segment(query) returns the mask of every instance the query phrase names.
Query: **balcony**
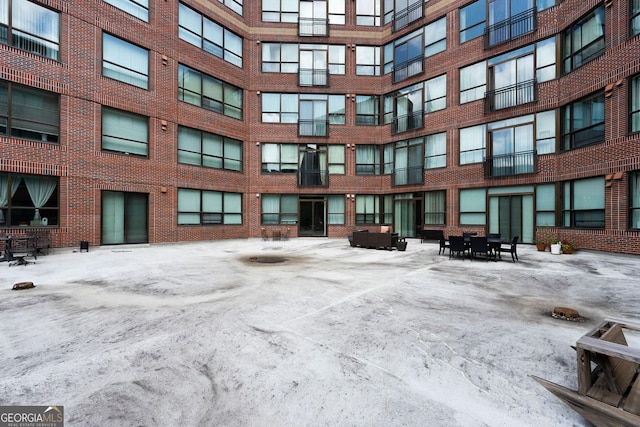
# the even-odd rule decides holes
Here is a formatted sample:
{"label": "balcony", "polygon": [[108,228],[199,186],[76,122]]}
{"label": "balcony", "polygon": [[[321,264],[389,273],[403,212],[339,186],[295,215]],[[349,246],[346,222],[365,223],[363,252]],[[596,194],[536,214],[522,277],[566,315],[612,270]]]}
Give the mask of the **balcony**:
{"label": "balcony", "polygon": [[328,19],[301,18],[299,18],[298,23],[298,35],[303,37],[312,36],[329,37],[329,28]]}
{"label": "balcony", "polygon": [[392,185],[396,186],[400,185],[421,184],[423,183],[423,169],[421,166],[417,167],[401,168],[394,169],[393,177],[393,181]]}
{"label": "balcony", "polygon": [[423,116],[423,112],[424,111],[420,110],[406,115],[394,117],[393,120],[393,132],[394,134],[422,128],[424,125]]}
{"label": "balcony", "polygon": [[496,89],[485,93],[485,113],[537,101],[537,84],[535,79]]}
{"label": "balcony", "polygon": [[418,74],[422,73],[424,69],[424,58],[420,55],[405,62],[401,62],[394,65],[393,76],[393,82],[395,83],[401,81]]}
{"label": "balcony", "polygon": [[485,50],[532,32],[536,30],[537,26],[537,16],[535,8],[532,8],[503,21],[497,23],[486,28],[484,35],[484,42]]}
{"label": "balcony", "polygon": [[309,136],[326,137],[328,136],[329,124],[328,120],[310,120],[300,119],[298,122],[298,136]]}
{"label": "balcony", "polygon": [[485,172],[485,177],[494,177],[509,176],[532,173],[536,172],[536,160],[535,151],[532,150],[487,157],[484,162]]}
{"label": "balcony", "polygon": [[329,87],[329,69],[299,69],[299,86],[318,86]]}
{"label": "balcony", "polygon": [[420,0],[411,5],[407,8],[400,11],[394,15],[393,20],[393,30],[394,32],[406,27],[411,23],[423,17],[423,2],[424,1]]}
{"label": "balcony", "polygon": [[298,187],[329,187],[328,180],[329,175],[327,170],[313,169],[308,169],[306,170],[300,170],[298,173]]}

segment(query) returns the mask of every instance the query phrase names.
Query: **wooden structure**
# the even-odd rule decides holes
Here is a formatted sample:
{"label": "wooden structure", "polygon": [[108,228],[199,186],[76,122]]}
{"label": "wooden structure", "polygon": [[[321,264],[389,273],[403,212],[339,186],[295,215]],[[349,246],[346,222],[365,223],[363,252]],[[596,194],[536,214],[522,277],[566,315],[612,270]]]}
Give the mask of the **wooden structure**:
{"label": "wooden structure", "polygon": [[628,345],[624,330],[640,332],[640,323],[611,319],[606,319],[594,329],[579,339],[576,344],[578,379],[578,390],[575,391],[534,376],[538,382],[597,427],[640,427],[640,380],[638,380],[638,369],[640,365],[640,348],[633,348]]}

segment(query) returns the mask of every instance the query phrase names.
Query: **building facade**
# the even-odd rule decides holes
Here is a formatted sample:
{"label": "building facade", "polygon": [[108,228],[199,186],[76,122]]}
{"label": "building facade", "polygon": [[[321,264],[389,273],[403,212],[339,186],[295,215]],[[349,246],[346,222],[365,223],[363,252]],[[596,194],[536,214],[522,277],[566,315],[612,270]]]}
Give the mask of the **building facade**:
{"label": "building facade", "polygon": [[257,237],[278,229],[296,236],[346,237],[353,229],[391,227],[402,236],[413,237],[422,229],[443,229],[446,235],[470,231],[520,237],[520,241],[531,244],[543,232],[588,249],[640,254],[640,0],[260,0],[162,0],[0,0],[0,234],[48,233],[53,247],[74,247],[83,239],[94,246]]}

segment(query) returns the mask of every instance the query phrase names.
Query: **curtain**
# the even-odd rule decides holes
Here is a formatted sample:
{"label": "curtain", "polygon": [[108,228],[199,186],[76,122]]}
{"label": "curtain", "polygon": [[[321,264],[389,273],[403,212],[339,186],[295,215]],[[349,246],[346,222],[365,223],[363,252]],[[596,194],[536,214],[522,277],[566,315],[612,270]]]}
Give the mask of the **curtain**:
{"label": "curtain", "polygon": [[31,199],[36,209],[35,208],[34,220],[40,220],[40,215],[39,210],[50,198],[57,185],[56,178],[31,176],[25,175],[23,179],[25,183]]}
{"label": "curtain", "polygon": [[178,224],[200,224],[200,190],[178,189]]}
{"label": "curtain", "polygon": [[280,200],[279,195],[264,194],[261,201],[262,203],[262,224],[279,224]]}
{"label": "curtain", "polygon": [[344,224],[345,210],[345,200],[344,196],[340,195],[330,195],[327,200],[328,202],[328,224]]}
{"label": "curtain", "polygon": [[280,144],[262,144],[262,172],[275,172],[281,170],[280,165],[279,150]]}
{"label": "curtain", "polygon": [[[12,175],[12,180],[10,192],[8,186],[8,175],[4,174],[0,174],[0,208],[5,206],[6,206],[9,200],[9,193],[12,198],[19,186],[21,179],[21,175]],[[0,223],[5,223],[4,212],[0,209]]]}
{"label": "curtain", "polygon": [[356,168],[357,166],[356,174],[374,174],[375,158],[375,147],[372,145],[356,145]]}

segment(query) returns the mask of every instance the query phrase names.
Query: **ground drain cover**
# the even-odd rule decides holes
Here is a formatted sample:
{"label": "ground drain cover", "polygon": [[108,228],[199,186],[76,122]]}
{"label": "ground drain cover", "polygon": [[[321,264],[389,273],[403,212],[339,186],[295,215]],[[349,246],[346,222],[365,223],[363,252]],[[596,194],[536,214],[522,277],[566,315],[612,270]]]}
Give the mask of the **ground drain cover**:
{"label": "ground drain cover", "polygon": [[281,263],[287,261],[287,259],[283,257],[275,256],[255,256],[249,258],[250,263],[251,262],[268,264]]}

